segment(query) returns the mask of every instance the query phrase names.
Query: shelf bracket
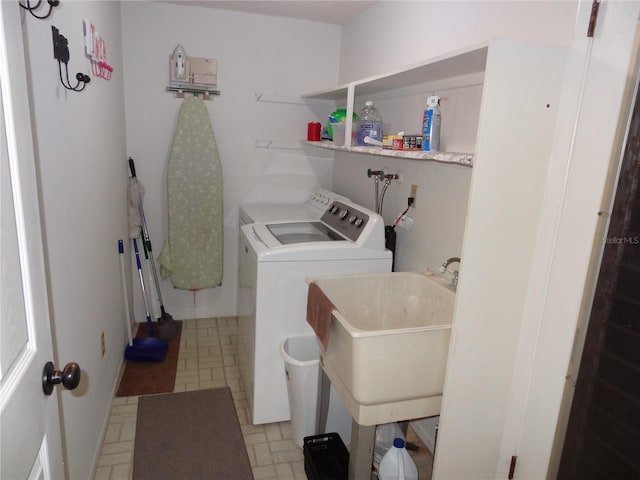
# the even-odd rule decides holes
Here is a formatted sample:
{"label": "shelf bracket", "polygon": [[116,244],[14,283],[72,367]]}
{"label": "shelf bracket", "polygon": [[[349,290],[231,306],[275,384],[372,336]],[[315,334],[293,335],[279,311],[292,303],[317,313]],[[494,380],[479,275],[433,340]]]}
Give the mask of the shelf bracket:
{"label": "shelf bracket", "polygon": [[256,102],[273,103],[289,104],[298,105],[304,105],[306,104],[301,97],[292,97],[274,95],[270,94],[260,93],[254,93],[254,97]]}
{"label": "shelf bracket", "polygon": [[287,96],[262,93],[254,93],[254,98],[256,102],[269,103],[296,105],[308,106],[313,105],[326,105],[326,100],[323,100],[311,98],[305,98],[301,96]]}

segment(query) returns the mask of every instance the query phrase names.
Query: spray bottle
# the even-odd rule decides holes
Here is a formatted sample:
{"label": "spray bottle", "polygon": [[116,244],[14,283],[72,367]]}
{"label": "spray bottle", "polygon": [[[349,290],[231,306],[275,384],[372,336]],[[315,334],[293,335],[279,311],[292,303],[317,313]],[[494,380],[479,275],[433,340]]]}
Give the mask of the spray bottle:
{"label": "spray bottle", "polygon": [[424,112],[422,130],[423,139],[422,146],[423,151],[440,151],[440,138],[441,116],[439,105],[440,97],[436,96],[430,96],[427,100],[427,108]]}

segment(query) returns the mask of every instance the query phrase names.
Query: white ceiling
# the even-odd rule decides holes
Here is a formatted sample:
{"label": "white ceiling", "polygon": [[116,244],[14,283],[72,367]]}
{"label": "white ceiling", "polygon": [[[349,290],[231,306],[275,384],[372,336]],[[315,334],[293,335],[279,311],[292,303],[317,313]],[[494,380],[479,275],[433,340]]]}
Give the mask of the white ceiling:
{"label": "white ceiling", "polygon": [[284,17],[295,18],[334,24],[344,25],[373,5],[377,1],[367,0],[272,0],[264,0],[260,1],[246,0],[182,0],[170,2],[188,5],[238,11]]}

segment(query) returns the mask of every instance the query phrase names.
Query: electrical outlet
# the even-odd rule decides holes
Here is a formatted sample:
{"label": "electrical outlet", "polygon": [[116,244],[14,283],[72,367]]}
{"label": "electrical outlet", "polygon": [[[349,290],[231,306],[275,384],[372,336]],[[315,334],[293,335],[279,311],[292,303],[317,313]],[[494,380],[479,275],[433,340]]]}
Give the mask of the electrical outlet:
{"label": "electrical outlet", "polygon": [[105,337],[104,332],[101,332],[100,338],[101,346],[101,351],[103,357],[105,354],[106,349],[105,346]]}
{"label": "electrical outlet", "polygon": [[417,202],[417,193],[418,185],[412,184],[411,186],[410,193],[409,197],[413,198],[413,203],[411,206],[414,208],[416,208]]}

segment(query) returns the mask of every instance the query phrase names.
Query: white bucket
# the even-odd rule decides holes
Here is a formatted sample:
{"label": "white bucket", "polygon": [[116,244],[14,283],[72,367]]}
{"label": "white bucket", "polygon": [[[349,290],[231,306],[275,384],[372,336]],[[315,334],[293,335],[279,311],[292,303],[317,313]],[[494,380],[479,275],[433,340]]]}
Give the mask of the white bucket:
{"label": "white bucket", "polygon": [[293,436],[295,443],[302,449],[304,437],[314,435],[315,431],[317,404],[318,381],[319,375],[319,348],[314,334],[305,336],[287,338],[281,345],[281,354],[284,360]]}
{"label": "white bucket", "polygon": [[[284,361],[291,420],[293,439],[298,446],[302,449],[304,437],[315,435],[318,388],[320,369],[320,351],[315,334],[288,338],[281,344],[281,354]],[[335,432],[339,434],[345,445],[349,445],[351,437],[351,416],[342,400],[332,386],[331,386],[326,427],[326,432],[317,433]]]}

